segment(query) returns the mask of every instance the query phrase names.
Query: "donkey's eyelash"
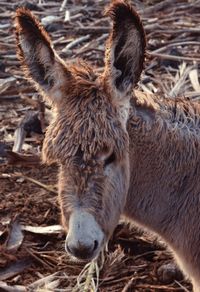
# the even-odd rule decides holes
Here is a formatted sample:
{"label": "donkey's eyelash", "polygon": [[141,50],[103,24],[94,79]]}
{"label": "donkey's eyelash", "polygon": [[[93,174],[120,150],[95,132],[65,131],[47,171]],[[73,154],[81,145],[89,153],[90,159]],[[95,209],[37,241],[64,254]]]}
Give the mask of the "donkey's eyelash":
{"label": "donkey's eyelash", "polygon": [[104,165],[105,166],[106,166],[112,163],[116,160],[116,156],[114,152],[112,152],[112,154],[105,160]]}

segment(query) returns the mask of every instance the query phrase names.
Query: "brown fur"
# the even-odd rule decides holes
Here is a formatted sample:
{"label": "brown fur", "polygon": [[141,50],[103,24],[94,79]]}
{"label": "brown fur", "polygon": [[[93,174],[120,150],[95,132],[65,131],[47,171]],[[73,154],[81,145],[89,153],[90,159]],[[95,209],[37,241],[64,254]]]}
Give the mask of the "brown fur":
{"label": "brown fur", "polygon": [[49,37],[34,16],[28,11],[22,8],[17,10],[16,19],[16,31],[18,51],[18,55],[22,63],[25,73],[46,98],[52,102],[56,114],[47,131],[43,147],[43,158],[45,162],[50,163],[56,161],[60,164],[59,181],[59,195],[63,224],[67,230],[69,226],[69,219],[74,210],[85,210],[94,216],[105,235],[105,242],[110,237],[122,213],[141,226],[145,227],[162,237],[172,250],[178,262],[189,277],[193,281],[195,292],[199,291],[200,281],[200,250],[199,246],[200,230],[199,218],[200,212],[200,185],[199,181],[200,167],[200,104],[184,99],[170,100],[137,92],[133,94],[132,89],[139,79],[142,70],[145,53],[145,34],[139,17],[132,7],[125,1],[114,0],[106,12],[113,19],[113,27],[107,45],[104,75],[100,76],[95,75],[89,65],[81,61],[76,65],[65,64],[52,49]]}
{"label": "brown fur", "polygon": [[131,175],[129,192],[124,213],[130,218],[139,224],[157,233],[169,246],[173,251],[176,259],[181,267],[185,272],[192,279],[197,291],[199,291],[199,286],[200,272],[199,268],[200,258],[199,240],[200,232],[199,234],[200,226],[198,218],[199,214],[199,204],[200,186],[199,182],[200,164],[200,106],[199,102],[194,102],[183,99],[179,99],[175,101],[168,99],[162,99],[154,97],[154,102],[159,107],[152,112],[152,107],[147,108],[142,106],[134,107],[129,121],[128,128],[129,136],[133,137],[130,141],[130,149]]}

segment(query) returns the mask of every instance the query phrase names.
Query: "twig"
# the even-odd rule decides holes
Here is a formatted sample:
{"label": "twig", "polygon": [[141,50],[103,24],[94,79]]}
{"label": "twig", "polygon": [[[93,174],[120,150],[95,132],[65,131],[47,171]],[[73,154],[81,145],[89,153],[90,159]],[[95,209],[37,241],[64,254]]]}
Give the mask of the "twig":
{"label": "twig", "polygon": [[192,62],[197,61],[195,62],[200,62],[200,58],[193,57],[179,56],[170,55],[166,54],[162,54],[154,52],[152,52],[148,51],[147,53],[151,56],[157,57],[163,59],[173,60],[180,61],[188,61]]}
{"label": "twig", "polygon": [[181,292],[182,290],[182,288],[176,288],[164,285],[160,285],[144,284],[138,284],[137,286],[136,284],[134,288],[138,288],[145,289],[145,291],[151,289],[161,290],[166,291],[179,291]]}
{"label": "twig", "polygon": [[190,292],[187,288],[182,285],[179,281],[175,280],[174,282],[178,285],[186,292]]}
{"label": "twig", "polygon": [[129,288],[132,288],[133,283],[137,281],[139,279],[141,279],[141,277],[132,277],[125,286],[122,291],[123,292],[127,292],[131,289]]}
{"label": "twig", "polygon": [[61,3],[60,11],[63,11],[64,10],[68,0],[63,0],[62,5]]}
{"label": "twig", "polygon": [[50,265],[50,264],[43,260],[34,253],[34,252],[35,251],[30,248],[26,248],[26,250],[28,253],[29,254],[37,261],[47,268],[51,270],[51,271],[53,270],[53,266]]}
{"label": "twig", "polygon": [[200,46],[200,42],[198,41],[184,41],[180,42],[176,42],[168,44],[167,44],[164,46],[153,51],[151,51],[151,55],[153,53],[159,53],[167,49],[167,48],[174,47],[189,45],[196,45]]}
{"label": "twig", "polygon": [[7,175],[7,174],[2,175],[2,177],[7,178],[13,177],[15,178],[20,177],[25,179],[45,189],[46,190],[47,190],[57,195],[58,194],[56,190],[49,186],[45,184],[40,182],[37,180],[30,177],[26,176],[21,173],[13,173],[15,174],[11,174]]}
{"label": "twig", "polygon": [[86,35],[86,36],[81,37],[69,43],[66,47],[62,49],[62,52],[66,53],[68,51],[79,44],[89,39],[90,37],[90,35]]}

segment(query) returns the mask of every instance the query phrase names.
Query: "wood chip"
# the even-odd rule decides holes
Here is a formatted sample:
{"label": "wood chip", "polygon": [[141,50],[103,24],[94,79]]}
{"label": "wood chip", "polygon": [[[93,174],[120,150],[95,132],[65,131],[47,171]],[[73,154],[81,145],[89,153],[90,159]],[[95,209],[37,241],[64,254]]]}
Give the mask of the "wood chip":
{"label": "wood chip", "polygon": [[38,234],[59,234],[64,232],[62,231],[64,231],[62,226],[60,225],[44,226],[30,226],[26,225],[26,226],[23,225],[21,226],[22,230]]}

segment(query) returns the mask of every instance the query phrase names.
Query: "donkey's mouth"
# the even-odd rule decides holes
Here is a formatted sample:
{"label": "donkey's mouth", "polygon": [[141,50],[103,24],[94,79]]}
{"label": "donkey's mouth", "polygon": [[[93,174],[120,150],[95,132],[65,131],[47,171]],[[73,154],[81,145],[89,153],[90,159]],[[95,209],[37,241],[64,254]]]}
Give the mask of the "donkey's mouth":
{"label": "donkey's mouth", "polygon": [[75,256],[72,254],[68,252],[69,255],[72,261],[76,262],[83,263],[85,264],[97,259],[101,251],[101,249],[99,252],[89,257],[89,256],[82,255],[80,254],[76,256]]}

